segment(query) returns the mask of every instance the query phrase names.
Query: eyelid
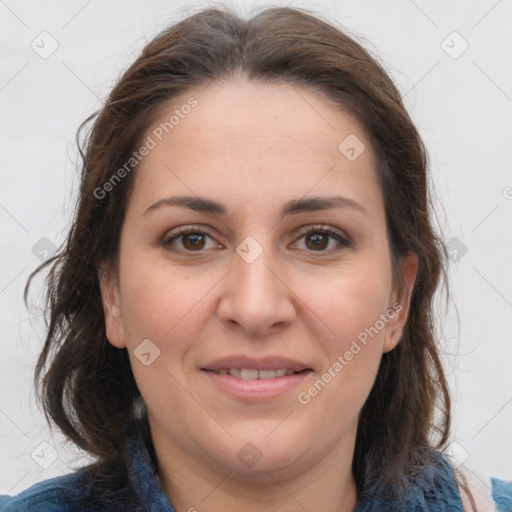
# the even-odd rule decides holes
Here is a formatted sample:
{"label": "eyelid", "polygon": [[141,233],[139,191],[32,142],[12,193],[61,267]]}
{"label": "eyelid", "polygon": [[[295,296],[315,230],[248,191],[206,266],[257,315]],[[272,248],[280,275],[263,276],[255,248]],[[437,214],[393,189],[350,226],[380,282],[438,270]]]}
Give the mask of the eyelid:
{"label": "eyelid", "polygon": [[[170,244],[173,238],[178,239],[182,235],[199,233],[205,235],[211,239],[214,240],[213,236],[209,234],[208,229],[198,225],[186,225],[179,227],[175,228],[166,232],[161,239],[162,245]],[[215,241],[219,246],[220,245],[215,239]],[[194,252],[192,251],[186,251],[189,252]]]}
{"label": "eyelid", "polygon": [[[350,247],[354,244],[350,236],[344,232],[338,229],[332,227],[328,225],[317,224],[313,225],[301,226],[298,230],[301,235],[298,239],[302,238],[302,236],[317,232],[326,234],[333,238],[337,239],[338,243],[343,247]],[[326,251],[307,251],[313,253],[317,252],[320,254],[324,253],[325,254],[332,253],[341,249],[339,248]]]}
{"label": "eyelid", "polygon": [[323,232],[327,233],[334,234],[344,239],[348,242],[351,242],[351,238],[343,231],[328,225],[319,224],[311,225],[302,226],[296,230],[302,235],[307,234],[311,232]]}

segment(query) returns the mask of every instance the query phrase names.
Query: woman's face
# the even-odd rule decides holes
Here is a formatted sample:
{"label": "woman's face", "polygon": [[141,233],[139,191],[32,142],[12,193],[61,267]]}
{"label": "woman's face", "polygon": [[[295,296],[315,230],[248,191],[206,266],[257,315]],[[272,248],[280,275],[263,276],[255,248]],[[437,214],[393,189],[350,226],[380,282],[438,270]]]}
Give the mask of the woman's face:
{"label": "woman's face", "polygon": [[[142,139],[149,151],[141,159],[122,229],[118,272],[105,273],[101,280],[108,340],[116,347],[127,347],[135,379],[147,405],[154,442],[178,458],[200,461],[202,466],[227,474],[228,470],[256,480],[269,470],[278,479],[303,472],[330,458],[352,458],[358,415],[372,387],[383,352],[391,350],[397,342],[406,317],[407,302],[399,303],[398,290],[393,286],[383,200],[375,171],[376,157],[358,121],[334,105],[303,88],[232,80],[188,93],[166,110]],[[410,289],[414,283],[417,259],[409,258],[402,264]]]}

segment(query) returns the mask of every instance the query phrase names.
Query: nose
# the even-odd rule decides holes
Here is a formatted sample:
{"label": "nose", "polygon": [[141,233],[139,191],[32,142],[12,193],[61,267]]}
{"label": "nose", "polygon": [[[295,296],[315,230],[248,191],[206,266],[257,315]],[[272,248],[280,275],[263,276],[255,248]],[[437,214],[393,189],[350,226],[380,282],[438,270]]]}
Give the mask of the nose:
{"label": "nose", "polygon": [[294,295],[286,281],[286,277],[273,257],[270,250],[264,250],[255,261],[249,262],[234,253],[234,266],[222,281],[222,294],[218,310],[218,314],[221,321],[230,328],[238,327],[251,336],[262,336],[272,334],[293,322],[296,315],[296,309],[294,305]]}

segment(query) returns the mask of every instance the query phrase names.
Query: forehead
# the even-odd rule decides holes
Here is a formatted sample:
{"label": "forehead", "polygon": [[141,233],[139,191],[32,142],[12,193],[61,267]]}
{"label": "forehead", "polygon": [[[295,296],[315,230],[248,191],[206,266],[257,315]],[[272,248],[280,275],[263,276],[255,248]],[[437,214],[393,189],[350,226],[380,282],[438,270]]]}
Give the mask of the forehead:
{"label": "forehead", "polygon": [[157,200],[168,187],[180,188],[185,192],[203,195],[207,192],[229,195],[234,199],[245,191],[251,191],[251,200],[256,200],[258,191],[268,196],[269,190],[263,190],[271,182],[275,194],[303,196],[311,189],[328,191],[333,187],[343,188],[361,196],[375,194],[377,183],[374,169],[375,157],[364,129],[357,119],[332,102],[307,89],[293,85],[249,81],[242,78],[213,82],[202,88],[191,89],[167,105],[145,133],[144,140],[152,140],[154,146],[139,164],[135,188]]}
{"label": "forehead", "polygon": [[[338,143],[348,135],[356,132],[361,138],[365,136],[363,127],[356,118],[328,99],[302,87],[285,83],[269,83],[238,78],[227,81],[215,81],[201,88],[193,89],[181,95],[161,110],[161,115],[148,131],[163,129],[162,138],[173,139],[176,146],[201,140],[197,149],[210,150],[213,143],[220,152],[235,144],[242,145],[249,140],[253,148],[259,143],[272,139],[276,142],[272,147],[273,152],[278,153],[280,149],[288,150],[295,145],[295,149],[310,150],[317,149],[318,152],[336,154]],[[195,103],[195,107],[189,108],[190,103]]]}

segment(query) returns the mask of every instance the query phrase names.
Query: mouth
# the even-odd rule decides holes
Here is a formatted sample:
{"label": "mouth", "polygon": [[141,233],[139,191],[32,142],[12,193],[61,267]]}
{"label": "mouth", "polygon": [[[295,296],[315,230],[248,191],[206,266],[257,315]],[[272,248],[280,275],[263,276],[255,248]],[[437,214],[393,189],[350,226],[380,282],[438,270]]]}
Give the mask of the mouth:
{"label": "mouth", "polygon": [[264,401],[281,397],[286,397],[299,387],[305,387],[305,381],[313,373],[313,369],[305,364],[282,357],[250,358],[246,356],[234,356],[216,360],[200,368],[202,374],[208,378],[207,384],[214,390],[243,402],[252,401]]}
{"label": "mouth", "polygon": [[221,368],[223,369],[216,370],[202,369],[205,371],[214,373],[218,375],[230,375],[236,379],[245,380],[268,380],[288,376],[311,371],[310,369],[305,369],[300,371],[296,371],[291,369],[283,368],[268,370],[249,368]]}

